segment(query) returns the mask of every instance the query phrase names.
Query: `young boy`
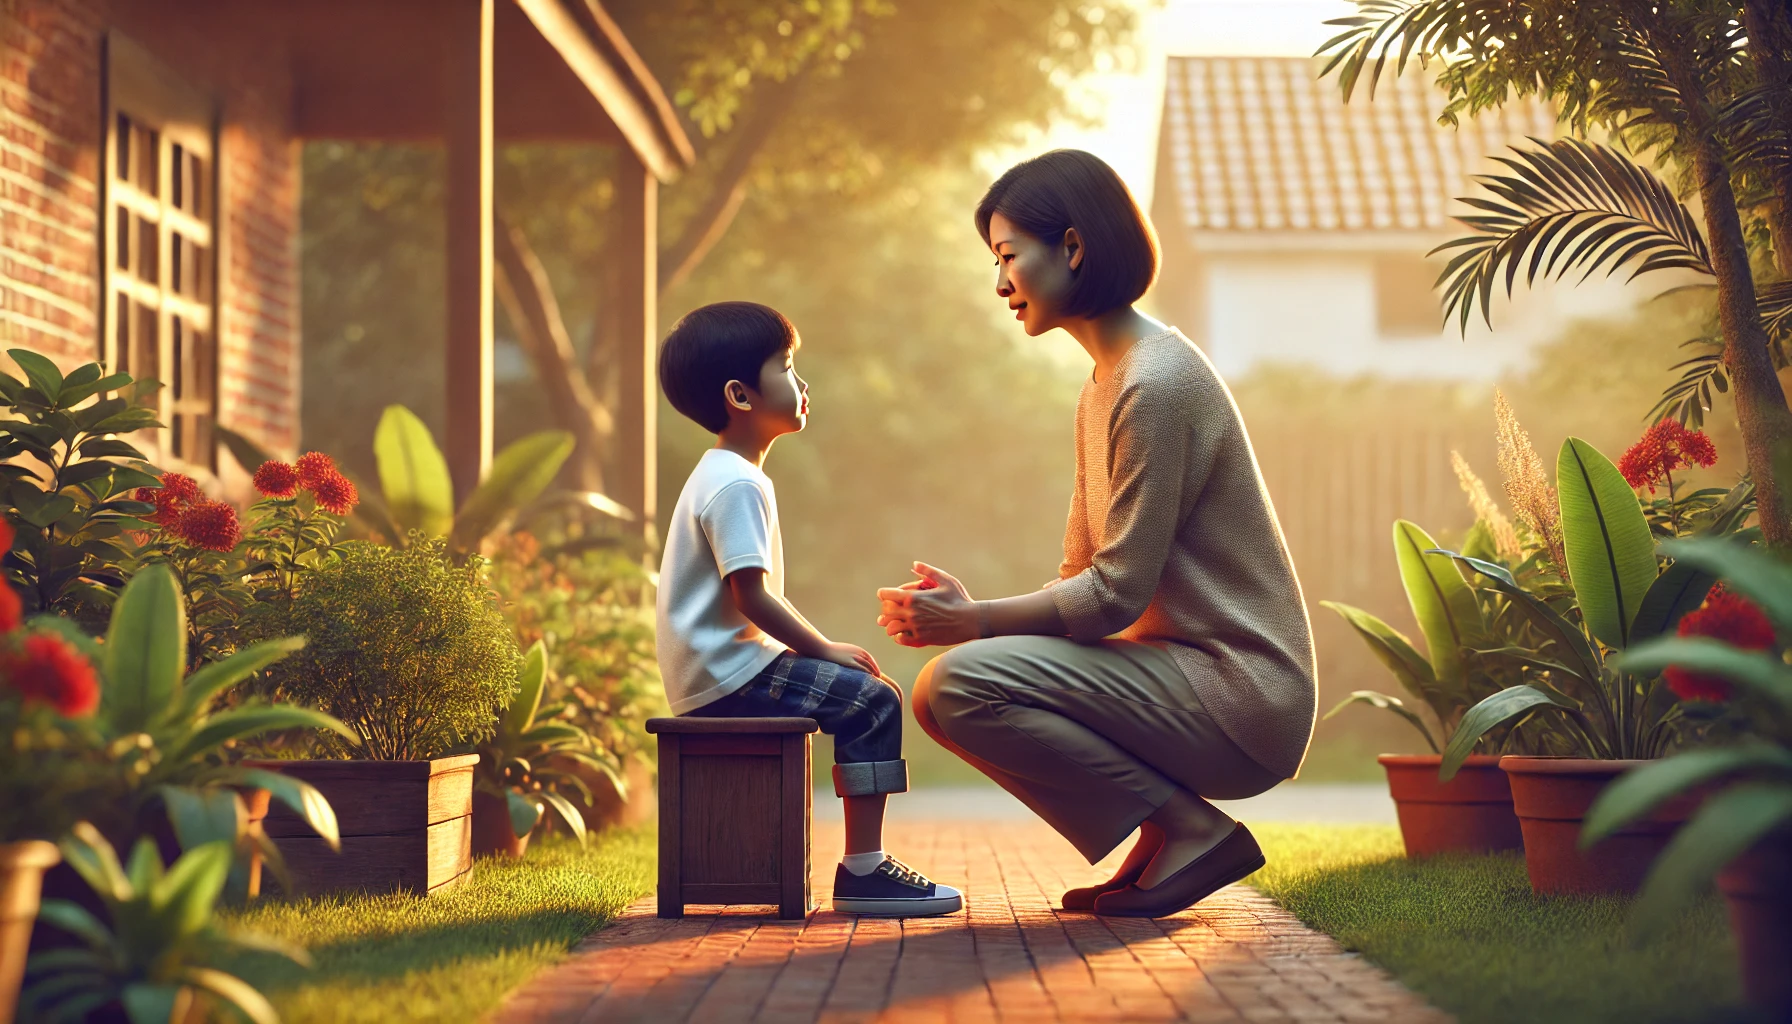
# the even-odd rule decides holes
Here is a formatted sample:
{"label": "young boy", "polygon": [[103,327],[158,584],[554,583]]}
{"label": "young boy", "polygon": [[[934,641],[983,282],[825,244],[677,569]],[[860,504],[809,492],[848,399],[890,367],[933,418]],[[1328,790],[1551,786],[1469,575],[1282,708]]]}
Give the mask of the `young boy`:
{"label": "young boy", "polygon": [[657,606],[659,663],[673,714],[719,717],[808,717],[835,738],[834,786],[844,805],[846,852],[836,872],[832,906],[845,913],[928,917],[961,910],[961,893],[932,881],[883,852],[881,832],[887,793],[907,791],[906,762],[901,758],[902,704],[900,692],[884,678],[867,650],[827,639],[784,599],[782,549],[774,487],[761,468],[774,440],[805,428],[808,386],[793,370],[799,335],[784,315],[750,302],[723,302],[699,308],[684,316],[666,338],[658,359],[661,384],[673,408],[718,436],[717,446],[703,455],[682,490],[668,526]]}

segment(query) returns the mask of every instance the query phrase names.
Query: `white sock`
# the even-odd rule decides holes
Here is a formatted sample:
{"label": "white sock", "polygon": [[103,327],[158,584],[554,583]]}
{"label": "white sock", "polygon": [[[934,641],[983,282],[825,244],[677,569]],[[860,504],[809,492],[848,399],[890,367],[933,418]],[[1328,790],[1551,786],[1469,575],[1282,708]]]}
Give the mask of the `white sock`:
{"label": "white sock", "polygon": [[885,852],[880,849],[869,852],[843,855],[841,863],[851,873],[856,876],[864,876],[873,872],[886,858]]}

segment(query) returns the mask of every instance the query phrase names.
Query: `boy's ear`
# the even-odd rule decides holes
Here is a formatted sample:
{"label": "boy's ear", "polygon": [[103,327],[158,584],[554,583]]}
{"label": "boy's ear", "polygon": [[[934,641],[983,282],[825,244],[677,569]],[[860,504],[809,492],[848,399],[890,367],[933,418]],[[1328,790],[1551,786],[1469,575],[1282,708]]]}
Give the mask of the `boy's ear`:
{"label": "boy's ear", "polygon": [[730,380],[724,386],[724,400],[730,408],[740,411],[750,411],[752,407],[750,401],[750,394],[744,384],[737,380]]}

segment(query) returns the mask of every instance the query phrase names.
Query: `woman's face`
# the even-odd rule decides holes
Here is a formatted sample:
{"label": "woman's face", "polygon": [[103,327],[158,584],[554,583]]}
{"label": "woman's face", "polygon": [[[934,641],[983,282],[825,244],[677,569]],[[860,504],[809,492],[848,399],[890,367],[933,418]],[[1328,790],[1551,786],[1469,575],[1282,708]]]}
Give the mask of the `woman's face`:
{"label": "woman's face", "polygon": [[995,213],[990,220],[990,246],[996,257],[996,290],[1023,325],[1029,336],[1038,336],[1062,325],[1063,318],[1059,313],[1071,291],[1075,271],[1082,259],[1082,250],[1074,229],[1067,230],[1063,239],[1050,242],[1033,237],[1017,228],[1000,213]]}

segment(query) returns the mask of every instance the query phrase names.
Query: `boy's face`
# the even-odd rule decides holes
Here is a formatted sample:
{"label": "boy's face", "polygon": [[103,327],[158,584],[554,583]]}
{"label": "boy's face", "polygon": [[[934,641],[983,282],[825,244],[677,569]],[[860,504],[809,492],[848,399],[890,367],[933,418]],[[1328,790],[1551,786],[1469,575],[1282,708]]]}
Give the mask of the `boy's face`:
{"label": "boy's face", "polygon": [[767,438],[804,430],[808,411],[808,385],[796,372],[794,366],[795,346],[769,357],[761,367],[758,382],[750,382],[743,404],[740,395],[729,395],[737,414],[750,417]]}

